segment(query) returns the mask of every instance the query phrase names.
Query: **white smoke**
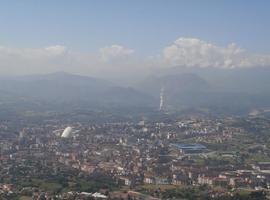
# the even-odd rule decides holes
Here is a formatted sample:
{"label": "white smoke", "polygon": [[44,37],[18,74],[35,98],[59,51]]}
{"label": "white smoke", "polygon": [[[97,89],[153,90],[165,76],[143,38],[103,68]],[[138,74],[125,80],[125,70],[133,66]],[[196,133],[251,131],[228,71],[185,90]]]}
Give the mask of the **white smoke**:
{"label": "white smoke", "polygon": [[162,84],[160,92],[160,104],[159,109],[160,111],[163,110],[164,106],[164,87]]}

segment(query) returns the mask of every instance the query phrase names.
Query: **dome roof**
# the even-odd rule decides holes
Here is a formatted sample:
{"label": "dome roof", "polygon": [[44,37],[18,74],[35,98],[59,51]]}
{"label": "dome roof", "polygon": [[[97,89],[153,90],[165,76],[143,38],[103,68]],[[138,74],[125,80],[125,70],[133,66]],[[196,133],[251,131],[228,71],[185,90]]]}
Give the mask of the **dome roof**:
{"label": "dome roof", "polygon": [[61,136],[63,138],[67,138],[72,137],[72,128],[70,127],[66,127]]}

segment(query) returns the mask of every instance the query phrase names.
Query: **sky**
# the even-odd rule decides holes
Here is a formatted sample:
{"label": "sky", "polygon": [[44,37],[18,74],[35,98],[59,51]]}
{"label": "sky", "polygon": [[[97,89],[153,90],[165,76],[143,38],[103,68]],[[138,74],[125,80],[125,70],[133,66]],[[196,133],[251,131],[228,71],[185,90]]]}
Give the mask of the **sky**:
{"label": "sky", "polygon": [[154,67],[187,66],[232,68],[239,67],[270,66],[270,1],[266,0],[249,1],[245,0],[155,0],[62,0],[12,0],[4,1],[0,0],[0,74],[22,74],[45,73],[57,71],[65,71],[96,76],[106,73],[139,70],[146,70]]}

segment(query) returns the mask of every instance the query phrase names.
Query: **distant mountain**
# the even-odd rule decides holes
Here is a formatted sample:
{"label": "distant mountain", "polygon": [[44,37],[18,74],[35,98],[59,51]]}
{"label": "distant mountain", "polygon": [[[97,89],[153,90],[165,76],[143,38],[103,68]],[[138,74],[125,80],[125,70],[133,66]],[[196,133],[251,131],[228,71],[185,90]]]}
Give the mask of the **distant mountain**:
{"label": "distant mountain", "polygon": [[158,72],[159,76],[172,75],[170,74],[177,75],[186,74],[188,73],[195,74],[199,76],[210,84],[215,86],[217,89],[230,92],[234,91],[235,92],[259,93],[270,93],[270,66],[268,67],[262,67],[244,68],[240,68],[226,69],[210,67],[206,68],[194,67],[193,68],[189,67],[178,67],[163,69]]}
{"label": "distant mountain", "polygon": [[103,93],[103,96],[106,98],[102,101],[108,103],[114,103],[116,106],[119,102],[119,100],[120,98],[123,103],[123,105],[128,106],[136,105],[139,106],[155,107],[155,105],[158,105],[158,100],[150,95],[146,95],[147,93],[142,92],[130,87],[126,88],[122,87],[111,87]]}
{"label": "distant mountain", "polygon": [[135,109],[141,112],[144,108],[157,111],[159,104],[159,100],[161,88],[164,87],[164,102],[168,110],[176,111],[179,110],[206,110],[211,112],[240,114],[249,112],[255,109],[266,109],[270,108],[270,68],[233,69],[229,70],[212,68],[171,68],[166,70],[158,72],[156,76],[150,76],[143,81],[132,87],[127,87],[104,80],[86,76],[75,75],[61,72],[43,75],[37,75],[14,77],[0,77],[0,110],[10,108],[15,112],[19,110],[32,110],[30,109],[44,110],[89,109],[100,108],[98,109],[129,110]]}
{"label": "distant mountain", "polygon": [[154,77],[154,76],[149,77],[138,85],[137,89],[150,94],[158,98],[160,94],[161,87],[164,87],[164,93],[165,105],[169,108],[177,109],[178,108],[208,108],[211,110],[217,110],[220,112],[231,112],[240,113],[247,112],[255,108],[270,107],[270,80],[269,78],[270,74],[270,68],[252,69],[234,69],[230,70],[218,69],[191,69],[185,68],[181,69],[175,68],[177,69],[170,69],[164,72],[159,76]]}
{"label": "distant mountain", "polygon": [[43,102],[47,104],[64,104],[80,106],[111,106],[109,105],[118,106],[148,106],[152,99],[149,95],[139,92],[134,89],[122,87],[118,87],[107,81],[90,77],[70,74],[62,72],[52,73],[54,74],[24,76],[20,77],[4,78],[0,79],[0,91],[9,94],[9,98],[13,97],[15,99],[19,102],[23,99],[29,102]]}
{"label": "distant mountain", "polygon": [[142,91],[146,92],[154,96],[159,97],[159,92],[160,94],[161,87],[164,87],[166,95],[181,93],[186,92],[200,92],[200,91],[208,89],[209,86],[207,82],[199,76],[195,74],[190,73],[186,73],[184,74],[172,75],[168,75],[157,77],[153,76],[149,77],[139,84],[138,88]]}

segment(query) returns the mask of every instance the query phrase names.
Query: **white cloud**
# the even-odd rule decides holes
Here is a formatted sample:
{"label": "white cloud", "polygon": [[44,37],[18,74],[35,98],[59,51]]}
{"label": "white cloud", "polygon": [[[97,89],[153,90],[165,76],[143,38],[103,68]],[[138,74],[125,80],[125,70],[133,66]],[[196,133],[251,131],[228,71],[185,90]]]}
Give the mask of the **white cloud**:
{"label": "white cloud", "polygon": [[60,55],[64,54],[67,50],[65,46],[57,45],[53,45],[55,46],[50,46],[45,48],[46,51],[51,55]]}
{"label": "white cloud", "polygon": [[189,67],[213,67],[228,68],[247,67],[270,66],[270,55],[254,54],[250,53],[234,44],[230,44],[224,47],[219,46],[194,38],[179,38],[169,46],[165,47],[160,55],[155,55],[151,57],[147,56],[143,57],[138,55],[133,55],[135,50],[118,45],[113,45],[101,48],[95,52],[75,52],[61,45],[53,45],[42,48],[13,48],[0,46],[0,75],[17,75],[26,74],[49,73],[57,71],[64,71],[72,73],[83,74],[94,76],[121,76],[130,74],[132,77],[134,74],[147,75],[157,72],[162,67],[182,66]]}
{"label": "white cloud", "polygon": [[0,57],[13,57],[14,59],[18,58],[23,59],[31,59],[29,60],[35,59],[33,60],[40,59],[47,59],[51,57],[59,56],[64,55],[66,51],[66,46],[56,45],[54,46],[50,46],[43,48],[10,48],[1,46],[0,49]]}
{"label": "white cloud", "polygon": [[13,48],[2,46],[0,46],[0,75],[17,75],[28,74],[49,73],[57,71],[63,71],[80,74],[86,74],[92,76],[109,76],[118,75],[122,73],[131,73],[132,71],[136,71],[136,65],[143,66],[143,64],[138,64],[139,59],[130,56],[134,51],[131,49],[125,48],[119,45],[114,45],[100,49],[100,51],[94,52],[78,52],[72,51],[61,45],[53,45],[43,48]]}
{"label": "white cloud", "polygon": [[59,66],[64,66],[67,60],[68,54],[67,56],[68,51],[67,51],[66,47],[59,45],[53,45],[55,46],[50,46],[43,48],[11,48],[3,46],[0,46],[0,73],[5,74],[16,74],[39,73],[43,73],[50,72],[57,69]]}
{"label": "white cloud", "polygon": [[123,58],[128,56],[134,53],[134,50],[132,49],[126,48],[122,46],[118,45],[110,45],[112,46],[107,46],[99,49],[100,55],[101,53],[101,57],[104,61],[108,61],[112,59],[119,58]]}
{"label": "white cloud", "polygon": [[175,41],[169,46],[164,48],[163,53],[163,60],[167,65],[191,67],[210,67],[231,68],[242,67],[265,66],[270,66],[270,55],[264,55],[252,54],[239,47],[233,43],[225,47],[218,46],[204,41],[196,38],[180,38]]}

